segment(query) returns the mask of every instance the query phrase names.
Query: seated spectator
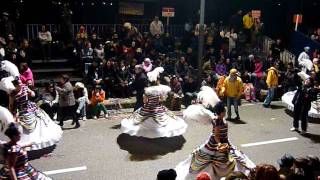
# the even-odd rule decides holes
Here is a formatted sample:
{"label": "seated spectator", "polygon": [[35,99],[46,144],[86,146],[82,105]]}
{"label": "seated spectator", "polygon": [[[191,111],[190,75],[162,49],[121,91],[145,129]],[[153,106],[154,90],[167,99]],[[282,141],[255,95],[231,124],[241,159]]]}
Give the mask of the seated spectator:
{"label": "seated spectator", "polygon": [[212,74],[213,73],[213,69],[211,60],[210,59],[208,60],[203,64],[202,69],[203,72],[206,76]]}
{"label": "seated spectator", "polygon": [[183,98],[183,94],[181,84],[178,76],[173,76],[171,80],[170,86],[171,88],[171,94],[170,92],[171,100],[170,102],[171,104],[170,106],[172,111],[180,111],[181,109],[181,99]]}
{"label": "seated spectator", "polygon": [[55,85],[53,81],[50,81],[46,86],[43,92],[40,93],[40,99],[41,103],[40,108],[44,110],[49,116],[52,119],[57,119],[55,118],[54,118],[58,110],[58,103],[59,95],[55,88]]}
{"label": "seated spectator", "polygon": [[223,76],[227,75],[227,72],[226,67],[223,61],[225,60],[223,58],[219,58],[221,59],[219,60],[217,65],[216,66],[216,72],[219,76]]}
{"label": "seated spectator", "polygon": [[189,72],[189,68],[184,56],[181,56],[179,60],[176,64],[175,67],[175,71],[176,75],[180,76],[183,80],[186,77]]}
{"label": "seated spectator", "polygon": [[244,87],[244,92],[245,98],[248,102],[255,101],[256,101],[256,90],[253,84],[253,82],[252,77],[247,73],[249,72],[245,72],[241,77],[242,81],[243,79]]}
{"label": "seated spectator", "polygon": [[110,58],[104,65],[102,68],[103,74],[103,82],[104,80],[103,89],[105,90],[107,97],[113,97],[114,93],[114,89],[116,77],[116,72],[114,67],[113,62]]}
{"label": "seated spectator", "polygon": [[84,65],[84,69],[86,76],[88,73],[88,67],[92,64],[93,58],[93,49],[91,47],[91,43],[86,41],[85,46],[82,50],[81,48],[81,56],[82,62]]}
{"label": "seated spectator", "polygon": [[25,62],[21,63],[20,64],[20,79],[22,83],[27,85],[29,84],[33,86],[34,86],[34,81],[33,74],[31,70],[28,66],[29,65]]}
{"label": "seated spectator", "polygon": [[96,119],[100,116],[102,110],[104,114],[106,119],[108,117],[108,113],[107,109],[104,104],[105,97],[105,93],[101,88],[98,84],[92,92],[91,98],[90,101],[91,110],[93,115],[93,118]]}
{"label": "seated spectator", "polygon": [[316,180],[316,178],[314,174],[315,171],[319,171],[319,163],[320,163],[318,158],[317,157],[309,156],[305,158],[296,158],[294,161],[294,170],[295,174],[300,175],[304,178],[301,179],[312,180]]}
{"label": "seated spectator", "polygon": [[102,62],[105,57],[104,48],[102,44],[99,44],[95,47],[94,52],[94,56],[96,60],[100,63]]}
{"label": "seated spectator", "polygon": [[214,88],[215,88],[217,83],[218,79],[217,75],[214,73],[206,75],[202,82],[201,83],[201,87],[204,86],[208,86]]}
{"label": "seated spectator", "polygon": [[242,60],[242,56],[238,56],[236,60],[232,63],[232,68],[237,69],[241,76],[242,73],[244,73],[244,65]]}
{"label": "seated spectator", "polygon": [[188,64],[194,68],[198,67],[197,66],[197,58],[195,53],[193,53],[193,49],[190,47],[188,47],[187,50],[185,57],[185,58],[187,62],[187,64]]}
{"label": "seated spectator", "polygon": [[189,106],[191,104],[192,100],[194,100],[197,96],[198,86],[196,82],[195,81],[192,76],[188,76],[187,81],[183,84],[183,88],[181,89],[183,89],[184,97],[184,103],[185,107]]}
{"label": "seated spectator", "polygon": [[212,180],[212,179],[209,173],[205,172],[203,172],[199,173],[196,177],[196,180]]}
{"label": "seated spectator", "polygon": [[257,180],[280,180],[280,176],[277,170],[273,165],[266,164],[257,165],[257,166],[255,170],[254,179]]}
{"label": "seated spectator", "polygon": [[255,59],[254,54],[253,56],[252,54],[247,57],[249,58],[244,61],[244,71],[246,71],[251,74],[252,73],[254,72],[255,68]]}
{"label": "seated spectator", "polygon": [[252,74],[253,81],[254,85],[256,85],[258,80],[261,79],[262,76],[265,75],[265,72],[263,72],[263,65],[262,61],[258,58],[257,57],[254,61],[254,70]]}
{"label": "seated spectator", "polygon": [[77,104],[76,112],[77,114],[80,118],[81,119],[85,121],[87,119],[86,116],[86,107],[89,102],[88,96],[88,92],[86,87],[85,87],[83,83],[79,82],[78,81],[75,85],[75,90],[74,88],[75,93],[75,97]]}
{"label": "seated spectator", "polygon": [[225,64],[227,73],[228,71],[229,73],[232,68],[233,68],[232,65],[230,58],[227,58]]}
{"label": "seated spectator", "polygon": [[102,85],[103,83],[103,73],[102,68],[101,68],[99,63],[97,62],[99,61],[94,60],[92,64],[89,66],[88,70],[88,74],[87,76],[89,84],[90,85],[94,87],[96,85]]}
{"label": "seated spectator", "polygon": [[287,67],[287,71],[284,76],[283,84],[285,92],[291,91],[295,91],[296,90],[302,85],[301,83],[302,81],[300,77],[297,73],[295,69],[294,68],[293,63],[288,63]]}
{"label": "seated spectator", "polygon": [[144,72],[146,73],[150,72],[153,68],[153,66],[150,59],[149,58],[145,58],[143,63],[142,64]]}
{"label": "seated spectator", "polygon": [[243,173],[239,171],[233,171],[235,172],[231,172],[225,179],[226,180],[249,180],[249,178]]}
{"label": "seated spectator", "polygon": [[128,68],[122,60],[120,63],[120,66],[116,74],[117,74],[118,87],[119,91],[120,94],[119,94],[121,98],[128,98],[129,96],[129,88],[128,88],[131,75]]}
{"label": "seated spectator", "polygon": [[175,180],[177,176],[176,171],[174,169],[170,169],[168,170],[163,170],[158,172],[157,176],[157,180]]}
{"label": "seated spectator", "polygon": [[291,155],[287,154],[286,154],[282,156],[277,162],[280,168],[278,172],[279,172],[281,179],[287,179],[287,177],[294,173],[293,165],[295,160]]}

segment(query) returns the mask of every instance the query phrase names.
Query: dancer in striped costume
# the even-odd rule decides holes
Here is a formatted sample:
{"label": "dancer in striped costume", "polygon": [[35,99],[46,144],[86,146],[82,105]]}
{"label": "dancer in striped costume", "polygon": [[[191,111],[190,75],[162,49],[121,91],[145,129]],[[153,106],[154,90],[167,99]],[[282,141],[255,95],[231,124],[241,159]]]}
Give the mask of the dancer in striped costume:
{"label": "dancer in striped costume", "polygon": [[18,119],[19,124],[23,127],[23,133],[19,142],[19,144],[30,144],[31,142],[30,150],[37,150],[52,146],[59,142],[62,136],[62,131],[61,127],[54,123],[48,115],[41,109],[37,107],[35,103],[29,100],[29,96],[34,96],[34,92],[25,85],[23,85],[19,79],[13,81],[15,88],[11,94],[10,99],[10,105],[9,105],[11,112],[14,112]]}
{"label": "dancer in striped costume", "polygon": [[0,179],[7,180],[50,180],[52,179],[48,177],[35,169],[29,164],[28,159],[27,153],[22,146],[21,146],[16,143],[20,140],[21,136],[21,135],[18,128],[20,127],[13,123],[11,123],[5,132],[5,133],[10,139],[9,143],[3,144],[1,146],[2,150],[4,159],[4,165],[0,171]]}
{"label": "dancer in striped costume", "polygon": [[226,112],[223,103],[218,103],[214,108],[215,116],[212,120],[212,132],[207,142],[196,149],[191,155],[188,159],[179,164],[176,168],[177,176],[177,180],[193,180],[199,172],[204,171],[208,172],[212,175],[213,179],[219,179],[226,176],[233,171],[241,171],[249,175],[251,169],[255,167],[254,163],[244,154],[229,142],[228,135],[228,125],[224,118]]}
{"label": "dancer in striped costume", "polygon": [[186,131],[187,125],[184,120],[175,116],[175,115],[168,111],[166,107],[161,104],[162,101],[164,101],[167,95],[171,90],[170,87],[160,84],[159,77],[160,73],[162,73],[164,69],[162,67],[158,67],[153,71],[147,74],[149,80],[152,86],[145,88],[144,99],[144,106],[136,111],[128,118],[122,120],[121,125],[122,132],[134,136],[138,136],[150,138],[169,137],[177,136],[181,135]]}
{"label": "dancer in striped costume", "polygon": [[[29,95],[34,95],[33,91],[29,90],[27,86],[21,84],[21,82],[19,79],[19,72],[17,67],[12,63],[6,60],[0,62],[0,90],[7,92],[0,97],[1,102],[9,96],[10,102],[10,111],[7,109],[8,103],[0,103],[5,107],[0,107],[0,126],[1,124],[0,132],[3,133],[11,122],[18,120],[19,124],[23,127],[23,132],[21,135],[21,140],[19,141],[19,145],[28,144],[32,143],[32,146],[27,149],[30,150],[37,150],[45,148],[53,145],[57,143],[61,139],[62,135],[62,131],[60,127],[54,123],[48,115],[41,109],[37,107],[34,103],[29,100]],[[11,113],[13,113],[20,117],[14,118]],[[19,112],[16,114],[17,110]]]}

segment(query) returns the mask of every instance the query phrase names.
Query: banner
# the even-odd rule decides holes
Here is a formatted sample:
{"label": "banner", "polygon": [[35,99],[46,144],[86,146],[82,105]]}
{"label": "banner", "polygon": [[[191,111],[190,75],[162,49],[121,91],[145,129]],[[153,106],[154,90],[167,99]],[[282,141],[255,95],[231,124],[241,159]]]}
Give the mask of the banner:
{"label": "banner", "polygon": [[137,15],[141,16],[144,15],[144,4],[142,3],[123,2],[119,2],[119,13],[125,15]]}

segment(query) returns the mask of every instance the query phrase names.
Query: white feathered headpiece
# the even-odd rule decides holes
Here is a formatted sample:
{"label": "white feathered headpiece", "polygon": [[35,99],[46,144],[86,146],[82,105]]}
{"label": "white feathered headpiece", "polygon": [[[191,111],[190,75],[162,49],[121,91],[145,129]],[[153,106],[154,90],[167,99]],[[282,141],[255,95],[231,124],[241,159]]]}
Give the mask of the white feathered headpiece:
{"label": "white feathered headpiece", "polygon": [[148,80],[151,82],[155,82],[159,77],[160,73],[163,73],[164,69],[163,67],[158,67],[156,68],[152,71],[148,73],[147,74]]}
{"label": "white feathered headpiece", "polygon": [[8,93],[15,89],[15,88],[12,82],[15,78],[15,77],[20,76],[19,71],[16,65],[10,62],[10,61],[5,60],[0,62],[0,70],[2,70],[8,72],[9,76],[8,77],[4,77],[1,79],[0,80],[0,90],[6,91]]}
{"label": "white feathered headpiece", "polygon": [[197,100],[202,103],[202,104],[206,106],[211,105],[213,107],[218,103],[221,101],[214,90],[212,90],[214,89],[208,86],[202,86],[200,90],[202,90],[198,93],[197,98]]}

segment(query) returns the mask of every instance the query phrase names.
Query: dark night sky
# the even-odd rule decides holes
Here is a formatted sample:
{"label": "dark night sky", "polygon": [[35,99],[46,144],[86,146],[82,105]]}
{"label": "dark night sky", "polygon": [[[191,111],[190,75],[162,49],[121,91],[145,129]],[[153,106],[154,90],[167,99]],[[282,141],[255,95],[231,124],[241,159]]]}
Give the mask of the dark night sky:
{"label": "dark night sky", "polygon": [[[206,22],[218,22],[221,20],[227,22],[230,16],[239,9],[246,11],[252,9],[261,9],[263,14],[262,17],[268,32],[273,36],[277,36],[285,34],[292,28],[292,15],[300,11],[304,12],[304,26],[311,27],[316,27],[320,26],[320,13],[313,13],[320,9],[320,4],[319,0],[206,0]],[[148,23],[151,18],[155,15],[160,15],[161,7],[166,6],[175,7],[176,11],[176,17],[172,19],[172,22],[176,24],[182,24],[189,19],[197,20],[198,18],[197,12],[199,8],[199,0],[134,0],[137,1],[145,1],[145,17],[128,17],[118,16],[118,0],[82,0],[73,1],[67,0],[60,0],[62,2],[70,2],[70,6],[73,12],[72,21],[74,23],[89,23],[110,24],[120,22],[126,19],[142,23]],[[53,5],[51,0],[43,0],[39,1],[33,0],[23,0],[23,3],[19,3],[21,0],[2,0],[2,5],[0,8],[0,12],[7,11],[15,15],[16,8],[21,9],[22,23],[59,23],[61,20],[60,15],[62,6]],[[109,5],[104,6],[101,4],[104,1]],[[85,6],[81,6],[81,2],[85,2]],[[95,6],[91,6],[91,2],[95,2]],[[110,6],[111,1],[113,6]],[[54,0],[58,2],[59,0]],[[301,2],[303,2],[302,7]]]}

